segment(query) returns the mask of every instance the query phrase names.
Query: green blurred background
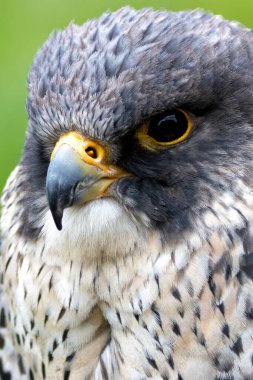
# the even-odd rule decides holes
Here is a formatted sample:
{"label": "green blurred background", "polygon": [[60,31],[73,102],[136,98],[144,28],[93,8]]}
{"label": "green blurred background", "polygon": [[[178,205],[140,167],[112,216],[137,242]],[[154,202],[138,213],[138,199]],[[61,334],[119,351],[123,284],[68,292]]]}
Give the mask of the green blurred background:
{"label": "green blurred background", "polygon": [[127,1],[119,0],[103,1],[72,0],[0,0],[0,192],[10,172],[19,160],[22,150],[27,120],[25,107],[26,93],[26,76],[35,54],[38,49],[54,29],[62,29],[72,20],[81,25],[85,20],[96,17],[107,10],[115,10],[124,5],[130,5],[136,8],[150,6],[157,9],[180,10],[199,8],[211,11],[217,14],[222,14],[225,18],[237,20],[253,28],[253,0],[190,0],[186,1],[174,0],[132,0]]}

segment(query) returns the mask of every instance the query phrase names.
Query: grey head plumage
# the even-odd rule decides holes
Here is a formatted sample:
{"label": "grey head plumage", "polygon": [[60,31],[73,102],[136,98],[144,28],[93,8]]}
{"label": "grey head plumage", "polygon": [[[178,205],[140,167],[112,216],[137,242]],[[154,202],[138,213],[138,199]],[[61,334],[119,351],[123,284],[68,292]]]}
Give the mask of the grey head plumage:
{"label": "grey head plumage", "polygon": [[[28,186],[26,199],[36,196],[44,196],[45,179],[50,155],[56,142],[62,133],[75,130],[86,136],[102,141],[109,147],[112,159],[135,176],[131,180],[123,179],[114,186],[114,194],[132,215],[145,214],[150,224],[171,232],[188,228],[199,211],[207,207],[211,200],[232,184],[234,174],[245,171],[245,163],[251,155],[252,91],[252,32],[222,18],[198,11],[171,13],[146,9],[137,12],[127,7],[115,13],[105,15],[98,20],[91,21],[81,26],[70,24],[64,31],[53,34],[36,56],[28,78],[29,94],[27,104],[29,123],[26,145],[22,162],[28,169]],[[157,152],[147,152],[140,147],[133,136],[137,127],[152,115],[174,108],[187,109],[192,116],[194,128],[190,139],[170,149]],[[26,218],[35,221],[36,215]]]}

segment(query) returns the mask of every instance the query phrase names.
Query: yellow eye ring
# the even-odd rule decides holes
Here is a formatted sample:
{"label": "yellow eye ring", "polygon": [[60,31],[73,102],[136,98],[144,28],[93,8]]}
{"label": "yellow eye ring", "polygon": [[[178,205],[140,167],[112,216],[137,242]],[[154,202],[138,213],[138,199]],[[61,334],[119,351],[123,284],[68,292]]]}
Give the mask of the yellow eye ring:
{"label": "yellow eye ring", "polygon": [[173,110],[164,112],[158,115],[155,115],[145,122],[136,132],[136,136],[140,143],[143,147],[149,150],[155,150],[160,147],[168,147],[173,146],[185,140],[191,131],[192,129],[192,123],[190,117],[187,112],[181,109],[175,109]]}

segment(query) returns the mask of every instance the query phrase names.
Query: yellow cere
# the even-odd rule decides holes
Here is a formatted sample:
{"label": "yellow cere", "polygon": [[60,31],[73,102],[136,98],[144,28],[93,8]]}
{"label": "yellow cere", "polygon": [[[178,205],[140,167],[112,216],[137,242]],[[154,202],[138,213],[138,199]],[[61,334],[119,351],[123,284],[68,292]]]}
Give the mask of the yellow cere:
{"label": "yellow cere", "polygon": [[56,144],[51,156],[51,160],[55,154],[62,145],[66,144],[72,147],[78,154],[82,160],[93,165],[97,163],[100,163],[105,160],[107,154],[106,149],[96,142],[92,140],[86,138],[77,132],[72,131],[63,135]]}

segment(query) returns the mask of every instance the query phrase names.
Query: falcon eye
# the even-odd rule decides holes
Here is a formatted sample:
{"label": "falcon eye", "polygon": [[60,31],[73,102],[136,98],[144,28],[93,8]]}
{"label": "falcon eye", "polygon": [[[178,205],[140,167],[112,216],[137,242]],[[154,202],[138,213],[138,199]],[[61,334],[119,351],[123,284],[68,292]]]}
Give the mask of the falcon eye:
{"label": "falcon eye", "polygon": [[186,136],[188,134],[189,124],[187,115],[183,111],[179,110],[175,110],[171,112],[165,112],[159,115],[152,117],[149,124],[147,134],[158,142],[163,143],[172,143],[174,144],[183,140]]}
{"label": "falcon eye", "polygon": [[192,128],[192,124],[189,115],[184,111],[180,109],[176,109],[167,111],[157,115],[152,116],[147,122],[145,122],[137,132],[137,136],[141,144],[148,149],[153,150],[158,146],[171,146],[176,144],[186,139]]}

